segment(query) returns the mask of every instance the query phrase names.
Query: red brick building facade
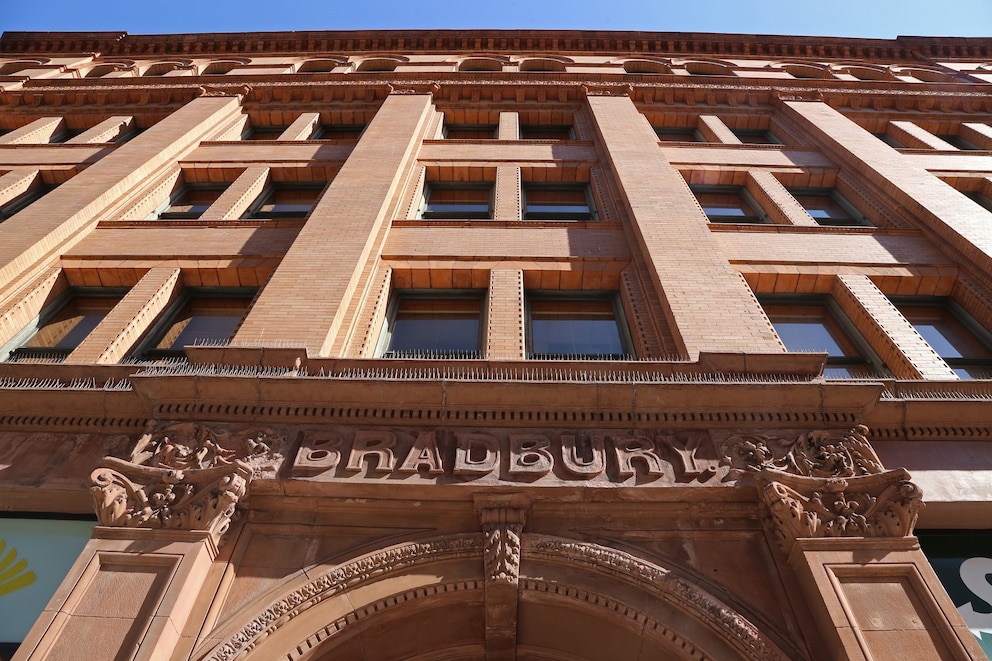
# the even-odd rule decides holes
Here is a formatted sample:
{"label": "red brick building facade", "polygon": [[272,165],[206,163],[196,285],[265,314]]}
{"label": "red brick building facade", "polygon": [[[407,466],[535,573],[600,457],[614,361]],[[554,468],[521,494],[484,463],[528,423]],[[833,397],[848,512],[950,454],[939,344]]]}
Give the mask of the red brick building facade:
{"label": "red brick building facade", "polygon": [[[24,630],[0,628],[1,649],[19,659],[980,659],[982,630],[992,631],[992,451],[992,40],[939,38],[868,40],[624,32],[384,31],[140,36],[111,33],[4,33],[0,50],[0,610],[24,612]],[[63,549],[62,568],[44,550]]]}

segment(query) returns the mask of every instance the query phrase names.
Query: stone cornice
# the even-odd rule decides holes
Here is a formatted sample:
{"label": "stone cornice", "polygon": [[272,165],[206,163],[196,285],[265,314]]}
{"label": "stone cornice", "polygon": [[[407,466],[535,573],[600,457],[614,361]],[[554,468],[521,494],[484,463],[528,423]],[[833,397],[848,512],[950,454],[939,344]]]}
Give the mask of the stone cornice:
{"label": "stone cornice", "polygon": [[502,53],[566,53],[611,52],[619,55],[764,56],[798,58],[829,58],[918,61],[928,57],[964,57],[987,58],[992,56],[992,38],[900,37],[893,40],[762,35],[747,35],[665,32],[530,30],[388,30],[384,31],[316,31],[150,35],[132,35],[125,32],[5,32],[0,40],[0,53],[99,53],[105,56],[274,54],[283,53],[320,53],[447,52],[473,54]]}

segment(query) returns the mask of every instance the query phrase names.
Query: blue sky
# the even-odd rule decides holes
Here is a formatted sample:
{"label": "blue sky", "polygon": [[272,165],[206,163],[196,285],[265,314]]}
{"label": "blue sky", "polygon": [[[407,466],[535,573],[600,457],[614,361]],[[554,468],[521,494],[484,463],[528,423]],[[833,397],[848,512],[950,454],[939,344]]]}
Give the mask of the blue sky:
{"label": "blue sky", "polygon": [[140,34],[163,33],[333,29],[448,29],[489,28],[631,30],[783,34],[892,38],[898,35],[952,36],[992,36],[992,0],[511,0],[483,1],[477,0],[323,0],[91,0],[49,0],[36,3],[23,0],[0,0],[0,30],[102,31],[117,30]]}

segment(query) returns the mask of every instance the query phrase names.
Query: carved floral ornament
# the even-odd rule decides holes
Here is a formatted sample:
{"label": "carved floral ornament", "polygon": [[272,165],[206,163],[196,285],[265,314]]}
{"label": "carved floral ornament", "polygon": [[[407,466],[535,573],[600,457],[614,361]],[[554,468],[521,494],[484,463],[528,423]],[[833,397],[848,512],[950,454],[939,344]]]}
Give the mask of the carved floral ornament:
{"label": "carved floral ornament", "polygon": [[137,442],[128,461],[108,456],[91,475],[91,491],[100,526],[207,531],[217,542],[226,531],[238,502],[242,499],[253,476],[275,471],[282,460],[283,438],[266,429],[259,429],[236,432],[217,431],[191,422],[158,426],[142,436]]}

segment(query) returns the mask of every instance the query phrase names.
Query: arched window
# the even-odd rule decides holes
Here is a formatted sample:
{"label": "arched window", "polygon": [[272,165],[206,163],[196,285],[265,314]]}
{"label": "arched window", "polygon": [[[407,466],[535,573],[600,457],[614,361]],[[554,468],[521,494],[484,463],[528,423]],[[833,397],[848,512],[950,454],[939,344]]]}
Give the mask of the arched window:
{"label": "arched window", "polygon": [[467,58],[461,61],[458,66],[458,71],[501,71],[504,63],[497,59],[485,57],[474,57],[472,58]]}
{"label": "arched window", "polygon": [[530,58],[520,62],[519,67],[519,71],[540,72],[564,72],[566,69],[566,63],[561,61],[549,58]]}

